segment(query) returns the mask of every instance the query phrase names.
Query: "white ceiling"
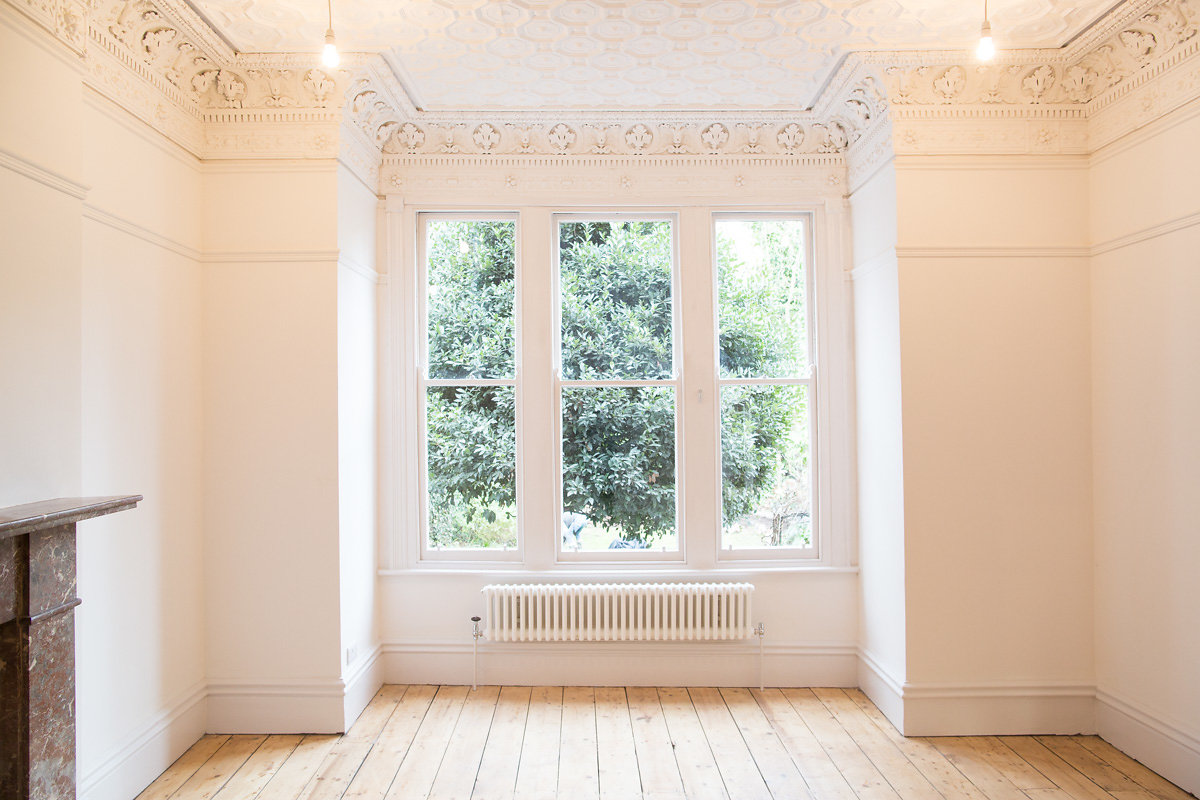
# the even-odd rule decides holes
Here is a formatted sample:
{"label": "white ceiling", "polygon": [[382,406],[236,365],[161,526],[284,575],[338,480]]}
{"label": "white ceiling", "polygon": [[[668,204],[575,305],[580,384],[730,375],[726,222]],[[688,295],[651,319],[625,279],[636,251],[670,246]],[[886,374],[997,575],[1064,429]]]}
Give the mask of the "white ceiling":
{"label": "white ceiling", "polygon": [[[853,50],[957,49],[973,47],[982,20],[983,0],[463,0],[333,0],[334,28],[342,51],[384,53],[418,106],[427,110],[661,109],[726,110],[737,108],[788,109],[808,107],[843,56]],[[316,52],[322,44],[328,16],[325,0],[194,0],[201,11],[240,52]],[[999,48],[1060,47],[1111,9],[1114,0],[989,0],[989,14]]]}

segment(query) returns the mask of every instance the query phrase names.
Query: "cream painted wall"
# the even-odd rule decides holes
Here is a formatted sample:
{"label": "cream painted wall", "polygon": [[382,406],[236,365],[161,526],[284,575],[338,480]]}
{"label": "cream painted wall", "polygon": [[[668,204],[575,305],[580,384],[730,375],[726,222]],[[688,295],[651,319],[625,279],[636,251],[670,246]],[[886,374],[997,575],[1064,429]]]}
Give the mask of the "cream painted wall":
{"label": "cream painted wall", "polygon": [[336,176],[334,164],[260,163],[210,167],[205,177],[204,233],[207,262],[204,277],[205,504],[206,550],[207,670],[210,682],[209,725],[210,732],[305,732],[341,730],[343,721],[339,620],[337,291],[336,242]]}
{"label": "cream painted wall", "polygon": [[81,391],[80,310],[82,302],[80,280],[81,200],[0,166],[0,239],[5,245],[4,266],[0,273],[0,366],[7,386],[0,399],[0,447],[5,455],[0,461],[0,504],[11,505],[53,497],[76,496],[80,492],[81,460],[80,437]]}
{"label": "cream painted wall", "polygon": [[[59,48],[12,18],[13,11],[0,13],[0,103],[7,109],[19,108],[38,118],[62,120],[54,126],[32,126],[25,114],[0,113],[0,240],[5,244],[0,263],[0,370],[5,384],[0,399],[0,507],[54,497],[78,495],[81,477],[80,418],[81,413],[80,288],[81,199],[84,194],[78,127],[82,111],[79,71]],[[32,73],[40,76],[37,82],[27,79]]]}
{"label": "cream painted wall", "polygon": [[81,798],[123,800],[134,795],[204,730],[200,480],[200,269],[195,257],[199,240],[196,214],[187,214],[200,195],[197,161],[83,89],[78,66],[25,23],[12,23],[7,11],[0,17],[0,101],[24,113],[0,115],[0,238],[6,245],[0,276],[0,354],[6,382],[0,405],[0,506],[60,496],[142,493],[147,497],[136,510],[84,523],[79,530],[78,563],[80,606],[76,614],[78,778]]}
{"label": "cream painted wall", "polygon": [[1095,154],[1092,169],[1092,239],[1098,251],[1093,260],[1092,321],[1094,496],[1096,568],[1096,668],[1100,734],[1193,792],[1200,791],[1200,644],[1200,585],[1195,578],[1200,559],[1200,370],[1200,165],[1195,146],[1200,139],[1200,102],[1194,102],[1168,118]]}
{"label": "cream painted wall", "polygon": [[[90,190],[84,212],[82,247],[82,436],[83,494],[141,493],[146,497],[135,511],[90,522],[79,541],[79,592],[84,601],[77,616],[78,767],[82,796],[94,799],[132,797],[204,729],[204,592],[202,500],[201,267],[196,257],[199,238],[197,207],[201,184],[200,163],[99,97],[88,94],[85,104],[84,158]],[[127,749],[165,716],[176,716],[177,722],[163,739],[131,752]]]}
{"label": "cream painted wall", "polygon": [[896,176],[890,163],[850,196],[853,232],[855,345],[860,593],[859,645],[865,657],[859,683],[897,726],[903,727],[903,710],[898,691],[906,676],[906,644],[904,490],[899,323],[899,287],[896,254]]}
{"label": "cream painted wall", "polygon": [[[79,182],[84,166],[80,131],[84,116],[82,101],[82,74],[84,66],[79,59],[13,9],[0,5],[0,108],[19,109],[24,113],[0,113],[0,160],[12,156],[26,160],[70,181]],[[47,124],[28,124],[31,119],[44,120]]]}
{"label": "cream painted wall", "polygon": [[382,683],[381,668],[377,665],[379,635],[377,630],[378,504],[378,403],[379,399],[376,248],[377,197],[343,166],[338,169],[339,262],[337,278],[338,471],[342,673],[348,688],[344,723],[349,726]]}
{"label": "cream painted wall", "polygon": [[[1086,161],[1079,160],[906,158],[897,159],[900,329],[903,407],[907,648],[905,733],[977,733],[981,723],[993,732],[1073,732],[1090,728],[1092,668],[1091,469],[1088,309]],[[956,691],[966,698],[1002,694],[986,722],[971,703],[955,703]]]}

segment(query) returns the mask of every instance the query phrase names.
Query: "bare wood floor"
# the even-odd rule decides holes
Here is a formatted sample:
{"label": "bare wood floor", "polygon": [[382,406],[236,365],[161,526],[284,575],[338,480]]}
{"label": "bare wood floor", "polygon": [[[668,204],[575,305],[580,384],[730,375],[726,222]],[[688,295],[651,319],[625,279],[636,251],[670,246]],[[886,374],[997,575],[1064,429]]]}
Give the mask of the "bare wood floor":
{"label": "bare wood floor", "polygon": [[1182,800],[1193,797],[1094,736],[903,738],[860,691],[838,689],[786,690],[551,687],[384,686],[346,735],[205,736],[139,796],[138,800],[370,800],[425,798],[616,800],[718,799],[919,800]]}

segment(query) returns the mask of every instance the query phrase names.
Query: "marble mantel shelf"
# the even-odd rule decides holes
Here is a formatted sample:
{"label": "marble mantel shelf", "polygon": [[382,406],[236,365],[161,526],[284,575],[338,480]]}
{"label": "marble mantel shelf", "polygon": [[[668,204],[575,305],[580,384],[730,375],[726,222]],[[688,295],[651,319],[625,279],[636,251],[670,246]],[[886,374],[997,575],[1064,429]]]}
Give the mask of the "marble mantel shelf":
{"label": "marble mantel shelf", "polygon": [[0,509],[0,800],[75,800],[75,719],[74,609],[81,603],[76,594],[76,522],[133,508],[143,499],[141,495],[55,499]]}
{"label": "marble mantel shelf", "polygon": [[79,498],[61,498],[24,504],[0,509],[0,539],[18,535],[35,529],[72,523],[132,508],[144,498],[140,495]]}

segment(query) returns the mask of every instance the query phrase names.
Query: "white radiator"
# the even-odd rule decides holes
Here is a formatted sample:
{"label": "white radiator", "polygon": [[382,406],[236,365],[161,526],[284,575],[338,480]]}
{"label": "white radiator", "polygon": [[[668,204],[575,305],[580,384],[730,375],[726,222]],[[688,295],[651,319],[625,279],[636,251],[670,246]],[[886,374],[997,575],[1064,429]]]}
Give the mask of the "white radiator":
{"label": "white radiator", "polygon": [[748,583],[681,583],[673,584],[544,584],[488,585],[483,588],[486,609],[484,637],[494,642],[725,640],[750,638],[755,633],[751,615],[751,596],[755,586]]}

